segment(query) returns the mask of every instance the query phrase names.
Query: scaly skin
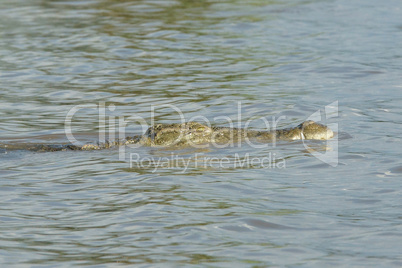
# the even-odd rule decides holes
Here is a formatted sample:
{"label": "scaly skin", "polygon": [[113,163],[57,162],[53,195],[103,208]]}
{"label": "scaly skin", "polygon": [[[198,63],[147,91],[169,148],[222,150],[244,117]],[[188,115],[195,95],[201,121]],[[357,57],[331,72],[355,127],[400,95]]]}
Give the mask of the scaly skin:
{"label": "scaly skin", "polygon": [[211,143],[220,144],[228,144],[239,143],[247,139],[252,139],[261,142],[271,142],[277,140],[299,140],[304,139],[327,140],[334,136],[333,131],[324,125],[311,121],[306,121],[296,127],[271,131],[264,131],[248,130],[240,128],[216,127],[210,127],[196,122],[192,122],[171,124],[158,124],[150,127],[143,136],[128,137],[123,140],[109,141],[102,144],[87,144],[83,146],[67,145],[36,145],[7,147],[10,149],[23,149],[35,151],[51,151],[74,150],[91,150],[104,149],[112,147],[133,144],[155,147],[181,147],[192,146]]}
{"label": "scaly skin", "polygon": [[333,137],[334,133],[327,127],[313,121],[306,121],[294,128],[285,129],[273,131],[264,131],[248,130],[240,128],[216,127],[209,127],[196,122],[191,122],[179,124],[158,124],[149,128],[143,136],[138,141],[141,145],[152,146],[188,146],[207,143],[228,144],[241,142],[247,139],[254,139],[260,142],[271,142],[275,140],[297,140],[306,139],[327,140]]}

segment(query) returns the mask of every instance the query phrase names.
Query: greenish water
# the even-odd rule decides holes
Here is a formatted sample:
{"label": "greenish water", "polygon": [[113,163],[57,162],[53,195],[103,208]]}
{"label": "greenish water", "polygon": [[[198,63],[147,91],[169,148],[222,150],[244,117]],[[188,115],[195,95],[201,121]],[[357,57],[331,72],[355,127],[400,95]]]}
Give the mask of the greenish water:
{"label": "greenish water", "polygon": [[[79,266],[108,267],[137,265],[141,267],[169,266],[220,267],[325,267],[329,266],[398,267],[402,265],[400,250],[402,234],[401,215],[402,51],[402,3],[398,1],[265,1],[261,0],[241,1],[144,1],[58,1],[0,1],[0,259],[0,267],[66,267]],[[76,105],[81,105],[72,119],[71,131],[79,142],[94,142],[104,130],[108,138],[123,132],[128,135],[140,134],[145,130],[138,119],[147,122],[180,122],[179,109],[185,119],[228,126],[228,117],[233,124],[260,129],[265,127],[263,119],[278,120],[279,127],[295,126],[321,109],[323,122],[337,128],[339,133],[333,141],[280,142],[260,148],[247,144],[233,147],[174,150],[159,148],[117,148],[95,151],[42,153],[7,149],[5,145],[32,143],[68,143],[65,133],[67,115]],[[331,157],[320,160],[309,148]]]}

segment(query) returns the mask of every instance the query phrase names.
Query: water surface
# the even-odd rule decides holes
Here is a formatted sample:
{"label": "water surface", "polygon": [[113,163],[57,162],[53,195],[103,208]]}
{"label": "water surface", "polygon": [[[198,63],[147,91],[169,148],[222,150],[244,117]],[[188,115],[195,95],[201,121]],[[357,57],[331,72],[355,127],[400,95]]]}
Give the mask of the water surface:
{"label": "water surface", "polygon": [[[5,267],[61,267],[82,266],[110,267],[136,264],[142,266],[256,267],[260,266],[317,267],[330,266],[401,267],[401,179],[402,49],[402,4],[398,1],[263,1],[259,0],[243,1],[112,1],[108,0],[66,1],[0,1],[0,177],[0,264]],[[185,119],[203,122],[205,118],[215,125],[229,125],[224,116],[243,127],[249,121],[252,128],[261,128],[264,119],[280,118],[279,127],[295,126],[330,104],[332,113],[322,114],[323,122],[338,127],[338,162],[325,163],[306,150],[306,146],[322,153],[335,149],[323,141],[281,142],[261,149],[245,144],[239,147],[177,150],[150,148],[127,149],[122,160],[119,149],[92,151],[43,153],[6,149],[3,144],[40,143],[66,143],[65,120],[69,111],[78,105],[82,107],[73,117],[71,130],[80,142],[95,141],[100,130],[119,132],[119,116],[127,121],[126,134],[141,134],[144,129],[134,117],[144,119],[147,124],[154,122],[180,122],[180,115],[168,104],[179,108]],[[271,165],[234,165],[236,159],[244,160],[266,158]],[[131,152],[146,160],[139,166],[129,161]],[[99,108],[105,105],[105,127],[100,123]],[[151,161],[167,160],[167,166],[159,166]],[[228,159],[230,163],[220,166],[219,159]]]}

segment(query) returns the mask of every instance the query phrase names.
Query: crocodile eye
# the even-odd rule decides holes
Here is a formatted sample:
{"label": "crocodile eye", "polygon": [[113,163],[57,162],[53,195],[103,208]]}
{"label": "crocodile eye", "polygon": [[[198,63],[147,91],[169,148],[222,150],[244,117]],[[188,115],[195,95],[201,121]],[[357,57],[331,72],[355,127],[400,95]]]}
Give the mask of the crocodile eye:
{"label": "crocodile eye", "polygon": [[203,127],[199,127],[198,126],[197,131],[204,131],[206,129]]}

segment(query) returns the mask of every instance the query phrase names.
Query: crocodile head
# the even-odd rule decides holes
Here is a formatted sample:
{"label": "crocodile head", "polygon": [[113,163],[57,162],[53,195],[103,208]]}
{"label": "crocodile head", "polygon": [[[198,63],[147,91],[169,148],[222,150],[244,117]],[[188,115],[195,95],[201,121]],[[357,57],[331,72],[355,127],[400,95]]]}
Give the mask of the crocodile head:
{"label": "crocodile head", "polygon": [[304,122],[297,126],[298,127],[296,128],[301,130],[301,138],[304,139],[327,140],[330,139],[335,135],[331,129],[324,125],[315,122],[311,120]]}

